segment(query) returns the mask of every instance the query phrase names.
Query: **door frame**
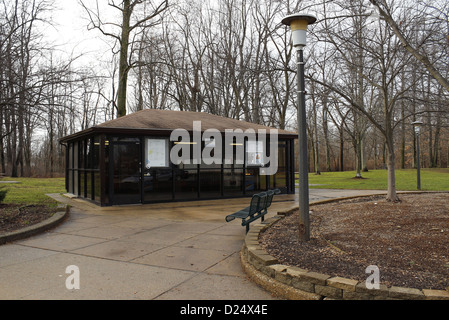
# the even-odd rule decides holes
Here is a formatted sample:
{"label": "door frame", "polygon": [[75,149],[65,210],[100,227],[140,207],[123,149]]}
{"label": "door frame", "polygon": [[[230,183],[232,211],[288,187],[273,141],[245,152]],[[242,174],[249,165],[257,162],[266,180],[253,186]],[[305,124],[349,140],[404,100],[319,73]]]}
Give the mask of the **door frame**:
{"label": "door frame", "polygon": [[[142,141],[141,137],[132,137],[140,139],[137,141],[113,141],[110,136],[109,143],[109,166],[108,170],[109,180],[109,201],[110,205],[116,205],[139,204],[143,204],[143,194],[142,177],[143,173],[142,166],[142,154],[143,156],[142,147]],[[114,192],[114,148],[119,145],[131,145],[139,145],[139,150],[136,156],[139,161],[138,169],[140,173],[136,177],[138,176],[139,180],[138,192],[136,195],[136,201],[132,201],[128,202],[118,201]]]}

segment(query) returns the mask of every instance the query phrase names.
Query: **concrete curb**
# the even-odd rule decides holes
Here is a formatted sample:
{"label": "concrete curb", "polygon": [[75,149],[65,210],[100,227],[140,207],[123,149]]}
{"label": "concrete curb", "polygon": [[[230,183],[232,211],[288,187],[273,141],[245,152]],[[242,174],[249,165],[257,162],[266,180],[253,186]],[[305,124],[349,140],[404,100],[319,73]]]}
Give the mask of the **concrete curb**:
{"label": "concrete curb", "polygon": [[[365,283],[351,279],[331,276],[295,267],[279,264],[276,258],[268,254],[259,244],[259,234],[298,208],[292,208],[278,214],[280,215],[267,219],[261,223],[253,225],[247,234],[240,255],[242,267],[244,271],[251,280],[274,295],[283,299],[294,300],[449,300],[449,290],[438,290],[397,287],[393,286],[389,288],[381,284],[379,289],[368,289]],[[333,199],[315,202],[310,204],[311,206],[319,204],[371,196],[357,196],[352,197]],[[409,192],[413,193],[425,193],[423,192]]]}
{"label": "concrete curb", "polygon": [[69,206],[65,205],[62,209],[65,211],[59,211],[54,214],[49,218],[39,223],[32,225],[28,227],[6,233],[0,236],[0,245],[10,242],[26,238],[48,230],[62,223],[69,213]]}

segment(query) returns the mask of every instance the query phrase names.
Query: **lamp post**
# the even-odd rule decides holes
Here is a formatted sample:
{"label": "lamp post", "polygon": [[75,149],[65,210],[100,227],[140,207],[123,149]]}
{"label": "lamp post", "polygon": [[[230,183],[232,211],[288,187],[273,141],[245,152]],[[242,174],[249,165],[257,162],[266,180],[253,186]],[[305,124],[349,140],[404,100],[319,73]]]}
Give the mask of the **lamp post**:
{"label": "lamp post", "polygon": [[308,173],[307,141],[306,124],[305,96],[304,69],[303,50],[306,45],[307,26],[316,22],[317,18],[311,15],[299,14],[292,14],[285,17],[281,22],[285,25],[290,26],[292,34],[292,42],[297,54],[297,103],[298,133],[299,155],[299,213],[300,217],[299,234],[301,240],[306,241],[310,240],[309,200]]}
{"label": "lamp post", "polygon": [[419,121],[416,121],[411,124],[413,125],[416,136],[416,149],[417,169],[417,190],[421,190],[420,167],[420,156],[419,143],[419,139],[420,127],[422,126],[423,122]]}

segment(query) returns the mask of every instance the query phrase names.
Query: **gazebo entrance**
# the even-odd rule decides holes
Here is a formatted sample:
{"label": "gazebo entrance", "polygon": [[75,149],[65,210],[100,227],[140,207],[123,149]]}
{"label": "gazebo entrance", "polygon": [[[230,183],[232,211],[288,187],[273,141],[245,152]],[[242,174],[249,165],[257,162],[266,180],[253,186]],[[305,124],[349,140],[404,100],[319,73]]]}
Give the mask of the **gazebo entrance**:
{"label": "gazebo entrance", "polygon": [[109,176],[114,178],[109,181],[109,187],[111,191],[112,205],[126,204],[141,203],[141,153],[142,153],[140,139],[134,138],[124,140],[111,141],[109,145],[112,165],[109,169],[113,172]]}

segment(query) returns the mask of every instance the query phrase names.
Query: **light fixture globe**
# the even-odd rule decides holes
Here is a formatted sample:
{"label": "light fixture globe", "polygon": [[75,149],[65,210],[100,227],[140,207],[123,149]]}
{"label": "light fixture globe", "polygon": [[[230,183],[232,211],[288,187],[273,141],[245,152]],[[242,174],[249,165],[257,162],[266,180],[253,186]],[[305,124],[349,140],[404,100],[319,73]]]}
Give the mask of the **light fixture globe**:
{"label": "light fixture globe", "polygon": [[308,14],[292,14],[283,18],[281,22],[285,25],[290,26],[292,33],[292,38],[293,46],[296,47],[298,46],[303,47],[306,45],[307,26],[312,24],[316,22],[317,18],[315,16]]}
{"label": "light fixture globe", "polygon": [[420,121],[416,121],[412,123],[413,126],[416,133],[419,133],[420,129],[420,128],[423,124],[424,123]]}

